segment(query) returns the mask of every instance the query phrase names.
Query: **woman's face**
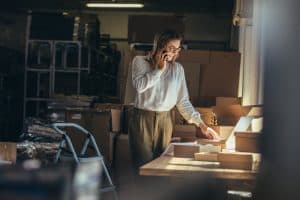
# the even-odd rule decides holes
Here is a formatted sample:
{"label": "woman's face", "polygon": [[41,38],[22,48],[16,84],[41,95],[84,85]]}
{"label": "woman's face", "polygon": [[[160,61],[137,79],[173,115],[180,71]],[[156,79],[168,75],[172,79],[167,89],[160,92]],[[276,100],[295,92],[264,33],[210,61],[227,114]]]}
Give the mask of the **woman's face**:
{"label": "woman's face", "polygon": [[173,39],[175,40],[170,40],[165,47],[164,51],[168,52],[167,53],[167,61],[171,61],[176,57],[177,57],[181,49],[181,41],[177,39]]}

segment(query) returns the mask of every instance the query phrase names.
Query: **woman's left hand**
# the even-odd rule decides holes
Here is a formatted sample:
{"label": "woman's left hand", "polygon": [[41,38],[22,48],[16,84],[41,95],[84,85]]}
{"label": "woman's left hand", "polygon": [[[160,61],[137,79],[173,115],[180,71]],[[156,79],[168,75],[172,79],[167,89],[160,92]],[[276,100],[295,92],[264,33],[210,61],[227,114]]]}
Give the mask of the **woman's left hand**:
{"label": "woman's left hand", "polygon": [[209,127],[207,127],[205,134],[208,138],[208,139],[212,139],[219,140],[221,139],[218,133],[211,128]]}
{"label": "woman's left hand", "polygon": [[204,124],[205,123],[200,123],[199,128],[200,128],[202,133],[204,134],[207,139],[214,139],[219,140],[221,139],[218,133],[211,128]]}

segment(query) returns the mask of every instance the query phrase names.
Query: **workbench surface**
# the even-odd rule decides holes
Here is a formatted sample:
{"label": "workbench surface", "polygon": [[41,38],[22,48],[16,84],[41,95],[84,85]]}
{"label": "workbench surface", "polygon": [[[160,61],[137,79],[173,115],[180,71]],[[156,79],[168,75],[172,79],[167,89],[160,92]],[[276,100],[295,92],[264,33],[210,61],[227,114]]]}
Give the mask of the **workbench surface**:
{"label": "workbench surface", "polygon": [[185,158],[175,157],[167,155],[163,155],[152,161],[140,167],[139,171],[140,175],[149,176],[183,176],[206,175],[210,175],[213,177],[222,179],[243,180],[255,180],[256,176],[258,172],[258,163],[254,164],[252,170],[248,170],[226,169],[220,168],[219,162],[196,161],[192,158]]}

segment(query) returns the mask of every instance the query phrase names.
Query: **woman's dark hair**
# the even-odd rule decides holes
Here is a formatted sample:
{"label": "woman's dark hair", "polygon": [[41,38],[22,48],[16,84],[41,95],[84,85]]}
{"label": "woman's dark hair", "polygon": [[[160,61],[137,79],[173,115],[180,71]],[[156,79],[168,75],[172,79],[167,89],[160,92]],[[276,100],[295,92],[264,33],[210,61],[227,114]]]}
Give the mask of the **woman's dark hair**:
{"label": "woman's dark hair", "polygon": [[155,55],[157,51],[163,49],[169,41],[176,39],[181,41],[183,40],[183,36],[179,33],[173,30],[165,30],[155,35],[153,43],[152,54],[153,55]]}
{"label": "woman's dark hair", "polygon": [[169,41],[174,40],[178,40],[182,41],[183,40],[183,36],[179,33],[173,30],[165,30],[155,35],[153,43],[153,47],[151,52],[146,60],[151,63],[150,64],[152,68],[155,68],[156,62],[154,57],[158,51],[163,49],[167,45]]}

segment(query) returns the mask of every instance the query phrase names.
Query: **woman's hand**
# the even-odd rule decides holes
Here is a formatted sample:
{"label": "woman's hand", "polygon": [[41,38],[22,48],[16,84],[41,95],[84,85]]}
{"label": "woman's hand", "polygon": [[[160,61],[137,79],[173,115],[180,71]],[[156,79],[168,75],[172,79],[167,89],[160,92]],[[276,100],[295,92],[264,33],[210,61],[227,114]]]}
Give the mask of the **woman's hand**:
{"label": "woman's hand", "polygon": [[155,57],[158,68],[158,69],[163,70],[164,70],[167,64],[168,55],[166,51],[160,51],[162,52],[158,52]]}
{"label": "woman's hand", "polygon": [[211,128],[204,124],[205,123],[200,123],[199,125],[199,129],[200,128],[202,133],[204,134],[207,139],[214,139],[219,140],[221,139],[218,133]]}

